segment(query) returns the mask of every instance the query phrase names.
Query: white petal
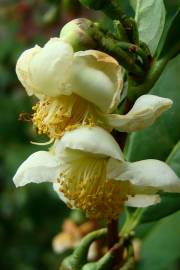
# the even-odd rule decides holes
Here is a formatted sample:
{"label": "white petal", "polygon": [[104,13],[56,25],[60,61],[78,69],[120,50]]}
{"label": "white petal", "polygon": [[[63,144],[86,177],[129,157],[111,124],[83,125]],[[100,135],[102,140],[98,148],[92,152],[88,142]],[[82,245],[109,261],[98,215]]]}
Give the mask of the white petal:
{"label": "white petal", "polygon": [[115,59],[108,55],[99,51],[91,50],[81,51],[74,54],[74,59],[73,63],[71,79],[71,83],[72,91],[87,100],[94,104],[101,110],[105,112],[110,112],[116,108],[120,100],[120,94],[122,89],[123,83],[121,69],[118,63]]}
{"label": "white petal", "polygon": [[65,197],[63,192],[60,191],[61,186],[60,183],[53,183],[53,188],[54,190],[62,201],[67,205],[69,205],[67,204],[71,205],[71,208],[74,209],[75,207],[75,206],[74,202],[69,200],[69,199]]}
{"label": "white petal", "polygon": [[147,207],[155,204],[160,203],[160,196],[158,195],[143,195],[139,194],[141,195],[129,196],[128,195],[128,199],[125,204],[126,206],[135,207]]}
{"label": "white petal", "polygon": [[90,152],[88,153],[98,154],[109,157],[113,157],[114,159],[123,160],[123,155],[121,150],[119,146],[112,136],[112,135],[103,129],[99,127],[82,127],[71,131],[65,132],[65,133],[61,140],[56,144],[55,153],[58,157],[60,156],[64,149],[68,148],[76,150],[80,150],[84,152]]}
{"label": "white petal", "polygon": [[22,53],[19,58],[16,65],[16,73],[18,77],[18,78],[22,84],[25,88],[29,96],[33,94],[35,90],[35,85],[34,87],[30,79],[29,72],[29,66],[31,62],[33,57],[41,50],[41,49],[42,48],[36,45],[34,48],[30,49],[27,50]]}
{"label": "white petal", "polygon": [[67,82],[70,75],[70,69],[72,64],[73,56],[73,50],[71,46],[58,38],[51,38],[45,45],[32,59],[29,66],[29,73],[30,79],[36,87],[36,92],[39,93],[50,96],[57,96],[61,94],[71,94],[71,92],[68,88],[68,84]]}
{"label": "white petal", "polygon": [[14,183],[15,183],[16,187],[23,186],[29,183],[53,182],[58,178],[59,169],[59,165],[55,157],[48,152],[44,151],[38,151],[29,156],[20,166],[17,171],[13,179]]}
{"label": "white petal", "polygon": [[149,160],[144,160],[131,163],[126,162],[122,163],[120,161],[118,165],[116,160],[116,169],[114,164],[114,170],[109,171],[109,177],[110,177],[117,180],[125,181],[127,180],[131,182],[134,186],[139,187],[137,186],[144,187],[151,187],[155,189],[156,190],[160,190],[168,192],[180,192],[180,180],[178,177],[170,167],[165,163],[161,161],[152,159],[147,159]]}
{"label": "white petal", "polygon": [[111,114],[105,114],[100,115],[100,116],[105,123],[109,126],[118,130],[122,132],[126,132],[137,131],[147,127],[153,124],[157,117],[159,117],[161,113],[167,110],[171,107],[173,101],[169,99],[147,94],[148,95],[143,95],[137,99],[134,105],[130,111],[125,115]]}

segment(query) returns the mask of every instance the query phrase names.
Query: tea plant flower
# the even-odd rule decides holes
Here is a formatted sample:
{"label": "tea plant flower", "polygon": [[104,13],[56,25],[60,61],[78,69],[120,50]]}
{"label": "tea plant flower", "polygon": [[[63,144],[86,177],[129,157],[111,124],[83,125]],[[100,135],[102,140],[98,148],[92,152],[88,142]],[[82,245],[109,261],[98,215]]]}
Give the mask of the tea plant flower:
{"label": "tea plant flower", "polygon": [[52,182],[55,190],[57,191],[61,199],[70,207],[75,207],[83,209],[88,217],[93,218],[105,218],[109,220],[116,219],[125,203],[128,205],[138,207],[145,207],[159,202],[160,198],[157,191],[176,192],[180,192],[180,180],[168,165],[163,162],[156,160],[146,160],[130,163],[125,161],[121,150],[119,146],[112,136],[106,131],[99,127],[81,127],[71,131],[67,131],[62,138],[55,143],[49,152],[44,151],[40,151],[33,154],[20,166],[13,180],[16,186],[23,186],[30,183]]}
{"label": "tea plant flower", "polygon": [[114,128],[124,132],[135,131],[144,128],[152,124],[159,115],[170,107],[173,102],[169,99],[163,98],[151,95],[145,95],[139,98],[135,103],[132,109],[125,115],[112,114],[117,108],[119,103],[123,85],[122,68],[114,58],[100,51],[92,50],[79,51],[74,53],[72,47],[66,42],[58,38],[51,38],[43,47],[37,46],[24,52],[18,60],[16,67],[16,72],[19,79],[27,91],[28,95],[34,95],[38,97],[39,101],[33,108],[34,112],[32,118],[34,125],[37,129],[39,134],[46,134],[51,138],[60,138],[63,134],[65,130],[70,130],[82,124],[91,126],[98,125],[106,128],[111,131]]}

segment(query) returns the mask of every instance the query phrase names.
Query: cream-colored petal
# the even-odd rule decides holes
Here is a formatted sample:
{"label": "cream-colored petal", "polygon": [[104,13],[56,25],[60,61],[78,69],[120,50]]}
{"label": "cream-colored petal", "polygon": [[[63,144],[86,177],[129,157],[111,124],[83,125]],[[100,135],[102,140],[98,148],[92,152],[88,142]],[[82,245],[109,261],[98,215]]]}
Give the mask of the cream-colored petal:
{"label": "cream-colored petal", "polygon": [[111,112],[116,108],[119,103],[120,99],[120,94],[123,86],[122,73],[121,69],[118,63],[115,59],[108,55],[102,52],[93,50],[88,50],[74,53],[74,58],[70,83],[72,88],[72,91],[97,106],[101,111],[106,112]]}
{"label": "cream-colored petal", "polygon": [[16,67],[16,73],[18,77],[18,78],[22,84],[25,88],[28,94],[29,95],[33,95],[35,88],[32,83],[30,79],[29,72],[29,66],[31,62],[33,57],[41,50],[41,47],[40,47],[36,45],[34,48],[26,50],[21,54],[17,62]]}
{"label": "cream-colored petal", "polygon": [[53,182],[57,180],[59,172],[59,165],[55,157],[48,152],[44,151],[38,151],[29,156],[20,166],[17,171],[13,179],[14,183],[16,187],[23,186],[29,183],[30,183]]}
{"label": "cream-colored petal", "polygon": [[90,153],[94,154],[98,154],[103,156],[112,157],[115,159],[119,160],[123,160],[123,155],[121,150],[119,146],[112,136],[112,135],[103,129],[99,127],[82,127],[75,129],[71,131],[67,131],[64,135],[60,141],[58,141],[55,147],[55,154],[59,157],[65,149],[70,148],[70,149],[79,150]]}
{"label": "cream-colored petal", "polygon": [[59,198],[65,203],[67,204],[69,200],[65,197],[63,192],[60,191],[61,185],[58,183],[53,183],[53,187],[54,191],[58,194]]}
{"label": "cream-colored petal", "polygon": [[72,64],[73,58],[73,50],[71,46],[67,43],[63,41],[58,38],[51,38],[45,45],[32,59],[29,65],[29,73],[30,79],[36,87],[36,93],[40,93],[49,96],[57,96],[63,94],[72,94],[68,87],[68,79],[70,75],[70,69]]}
{"label": "cream-colored petal", "polygon": [[[112,168],[108,170],[108,177],[112,179],[123,181],[128,181],[136,188],[136,192],[138,192],[138,187],[152,187],[152,194],[156,189],[156,191],[160,190],[168,192],[180,192],[180,180],[173,170],[165,163],[161,161],[152,159],[147,159],[149,160],[144,160],[131,163],[127,162],[120,162],[112,160],[109,161],[109,167]],[[146,188],[145,191],[146,194]]]}
{"label": "cream-colored petal", "polygon": [[70,201],[69,199],[65,197],[64,193],[60,191],[61,186],[60,183],[53,183],[53,188],[54,190],[62,201],[67,205],[70,204],[72,208],[75,208],[74,202]]}
{"label": "cream-colored petal", "polygon": [[131,207],[147,207],[155,204],[160,203],[160,196],[158,195],[146,195],[138,194],[140,195],[130,196],[129,194],[128,199],[125,204],[125,205]]}
{"label": "cream-colored petal", "polygon": [[111,114],[100,114],[100,117],[105,124],[122,132],[126,132],[137,131],[147,127],[153,124],[153,123],[161,114],[163,112],[167,110],[171,107],[172,103],[172,100],[153,95],[147,94],[148,95],[143,95],[137,99],[134,105],[130,111],[125,115]]}

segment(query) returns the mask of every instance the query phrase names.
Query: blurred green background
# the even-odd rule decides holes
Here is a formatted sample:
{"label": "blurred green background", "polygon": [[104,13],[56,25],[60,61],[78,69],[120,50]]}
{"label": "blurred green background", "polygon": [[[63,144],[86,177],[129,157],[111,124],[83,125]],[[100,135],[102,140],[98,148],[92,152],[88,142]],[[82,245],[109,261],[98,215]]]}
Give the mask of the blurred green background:
{"label": "blurred green background", "polygon": [[[27,97],[25,92],[18,80],[15,73],[15,65],[18,57],[24,50],[33,46],[37,43],[42,46],[51,36],[58,36],[61,26],[70,20],[79,17],[100,18],[100,14],[82,8],[76,0],[65,1],[55,0],[44,1],[42,0],[22,0],[18,1],[8,0],[1,0],[0,3],[0,270],[38,270],[42,269],[47,270],[58,269],[61,258],[53,253],[51,243],[53,236],[59,232],[64,218],[68,215],[68,211],[65,205],[61,202],[53,191],[51,185],[46,184],[38,185],[33,184],[22,188],[16,189],[11,179],[20,163],[32,153],[39,150],[39,146],[32,145],[29,141],[42,141],[46,138],[37,138],[31,126],[28,122],[22,122],[18,120],[20,112],[31,112],[31,107],[33,102],[32,98]],[[137,269],[146,270],[176,270],[180,269],[179,259],[180,251],[180,245],[179,241],[180,235],[180,215],[177,213],[155,223],[154,222],[148,223],[139,227],[137,232],[140,238],[145,239],[142,255],[142,260]],[[169,68],[169,72],[167,68],[166,80],[171,81],[171,85],[174,90],[173,85],[180,85],[177,72],[178,66],[176,59]],[[165,1],[168,8],[168,18],[170,18],[175,10],[180,4],[178,0]],[[133,13],[126,1],[120,1],[129,14]],[[109,21],[105,17],[101,18],[109,25]],[[172,72],[174,76],[172,82],[171,79]],[[161,81],[157,87],[161,88]],[[164,159],[155,155],[153,155],[157,158]]]}

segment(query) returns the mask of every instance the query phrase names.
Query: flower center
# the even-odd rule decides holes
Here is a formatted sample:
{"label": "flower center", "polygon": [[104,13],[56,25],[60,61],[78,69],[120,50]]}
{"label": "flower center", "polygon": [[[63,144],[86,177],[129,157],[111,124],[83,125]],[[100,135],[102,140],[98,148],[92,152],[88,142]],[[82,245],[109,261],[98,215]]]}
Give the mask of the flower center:
{"label": "flower center", "polygon": [[[79,154],[78,158],[76,152],[76,159],[72,154],[71,159],[66,160],[66,164],[63,164],[59,180],[60,186],[61,186],[60,191],[64,193],[65,196],[69,201],[68,207],[72,207],[73,203],[77,207],[85,211],[86,215],[90,218],[96,218],[94,219],[104,218],[110,220],[118,218],[120,212],[123,207],[124,201],[128,198],[126,197],[128,185],[126,182],[122,183],[118,181],[112,180],[107,180],[106,175],[106,168],[108,159],[103,157],[98,158],[93,156],[88,156],[88,157],[83,154]],[[68,150],[72,152],[72,150]]]}
{"label": "flower center", "polygon": [[66,130],[71,130],[75,128],[81,124],[90,125],[90,126],[94,125],[94,119],[91,107],[89,103],[80,97],[76,95],[72,95],[68,96],[61,96],[57,98],[51,97],[47,97],[42,100],[32,107],[34,111],[33,116],[33,125],[37,128],[38,134],[45,134],[52,138],[56,139],[61,137]]}

